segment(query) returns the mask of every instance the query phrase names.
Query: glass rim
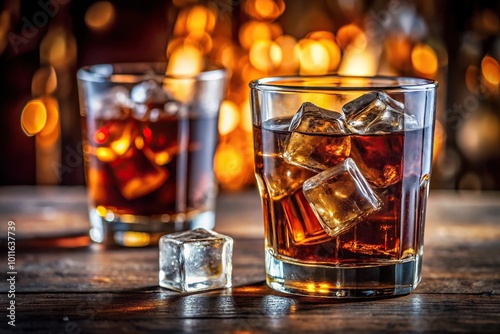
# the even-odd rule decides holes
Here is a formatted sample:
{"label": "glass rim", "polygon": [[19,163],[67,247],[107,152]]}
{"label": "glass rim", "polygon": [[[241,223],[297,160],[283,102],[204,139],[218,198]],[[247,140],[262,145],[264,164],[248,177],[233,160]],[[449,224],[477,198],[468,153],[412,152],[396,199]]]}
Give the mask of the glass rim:
{"label": "glass rim", "polygon": [[222,79],[226,77],[227,69],[221,65],[210,62],[206,63],[202,71],[192,75],[174,75],[165,73],[167,62],[125,62],[121,63],[106,63],[82,66],[77,72],[77,78],[82,81],[91,82],[99,82],[104,83],[108,82],[119,83],[138,83],[151,79],[161,81],[165,79],[205,81],[209,81]]}
{"label": "glass rim", "polygon": [[[368,76],[342,75],[336,74],[328,74],[324,75],[300,75],[278,76],[266,77],[254,80],[248,84],[253,89],[264,91],[287,91],[291,92],[312,91],[329,91],[334,92],[357,91],[372,91],[376,90],[393,91],[421,91],[435,89],[438,87],[438,81],[415,77],[393,76],[384,76],[382,75]],[[365,83],[362,85],[344,85],[338,84],[343,80],[347,81],[350,80],[360,80],[364,81],[368,80],[375,81],[379,81],[381,85],[372,85]],[[307,84],[309,85],[299,84],[307,81],[312,82],[317,82],[317,84]]]}

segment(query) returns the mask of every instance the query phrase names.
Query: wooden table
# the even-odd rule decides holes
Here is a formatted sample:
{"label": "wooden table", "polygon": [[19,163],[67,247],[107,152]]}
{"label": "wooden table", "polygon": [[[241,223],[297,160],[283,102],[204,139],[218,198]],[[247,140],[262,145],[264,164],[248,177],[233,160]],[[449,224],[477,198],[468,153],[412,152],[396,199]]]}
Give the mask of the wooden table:
{"label": "wooden table", "polygon": [[[468,193],[432,192],[429,202],[426,229],[426,241],[422,283],[412,294],[401,297],[359,301],[309,298],[278,293],[267,287],[264,281],[263,233],[259,199],[256,190],[220,195],[216,231],[235,237],[233,264],[233,289],[187,294],[176,293],[158,287],[158,256],[156,248],[140,249],[103,249],[97,245],[86,246],[88,238],[84,236],[87,226],[85,195],[83,188],[55,188],[9,187],[0,189],[0,209],[2,260],[0,331],[40,333],[81,333],[201,332],[262,333],[327,332],[431,332],[500,333],[500,193],[480,194]],[[9,220],[16,222],[16,244],[15,327],[7,325],[6,309],[10,303],[7,271],[6,228]],[[59,234],[72,237],[57,243],[51,238]]]}

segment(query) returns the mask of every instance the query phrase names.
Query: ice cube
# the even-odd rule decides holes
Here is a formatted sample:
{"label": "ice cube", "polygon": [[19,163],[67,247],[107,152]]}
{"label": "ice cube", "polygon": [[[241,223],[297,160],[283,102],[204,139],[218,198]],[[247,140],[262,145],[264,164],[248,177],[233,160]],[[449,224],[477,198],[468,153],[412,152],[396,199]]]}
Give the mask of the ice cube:
{"label": "ice cube", "polygon": [[94,97],[90,100],[88,106],[89,110],[88,110],[94,119],[122,119],[128,116],[134,106],[133,101],[130,100],[129,96],[129,92],[125,87],[119,86],[115,86],[104,93],[103,95]]}
{"label": "ice cube", "polygon": [[283,197],[291,194],[301,187],[302,183],[307,179],[315,175],[314,173],[309,170],[287,163],[283,158],[276,155],[263,155],[264,181],[269,194],[273,200],[278,200]]}
{"label": "ice cube", "polygon": [[92,146],[95,146],[95,156],[100,160],[104,162],[109,162],[113,161],[118,157],[122,156],[127,152],[130,147],[132,142],[139,132],[136,124],[130,118],[122,120],[116,119],[107,121],[92,134]]}
{"label": "ice cube", "polygon": [[133,87],[131,93],[131,98],[136,104],[133,110],[134,117],[140,120],[153,122],[157,121],[163,117],[167,117],[178,113],[182,108],[182,104],[178,101],[174,100],[168,92],[159,84],[153,80],[149,80],[140,83]]}
{"label": "ice cube", "polygon": [[122,157],[118,158],[110,163],[112,170],[121,192],[124,198],[131,200],[148,195],[162,186],[169,176],[169,172],[164,168],[158,167],[148,160],[142,151],[141,151],[133,147]]}
{"label": "ice cube", "polygon": [[416,120],[415,116],[407,114],[404,110],[404,105],[400,102],[392,98],[383,92],[372,92],[361,96],[356,99],[349,102],[343,106],[343,111],[346,116],[348,125],[352,132],[364,134],[368,133],[393,132],[414,129],[419,127],[418,121]]}
{"label": "ice cube", "polygon": [[148,80],[138,84],[132,88],[130,95],[132,99],[135,103],[142,104],[152,103],[155,104],[163,104],[167,102],[171,99],[167,93],[156,81],[152,80]]}
{"label": "ice cube", "polygon": [[169,234],[160,238],[159,245],[159,286],[182,292],[189,292],[231,287],[232,283],[232,259],[233,239],[227,236],[201,228],[195,230],[178,233]]}
{"label": "ice cube", "polygon": [[304,182],[303,187],[304,194],[317,218],[326,232],[333,237],[337,236],[349,230],[368,216],[377,211],[382,207],[382,202],[373,191],[351,158],[348,158],[341,163],[320,173]]}
{"label": "ice cube", "polygon": [[315,171],[322,171],[339,163],[349,156],[350,152],[350,138],[345,123],[345,119],[342,113],[328,110],[318,107],[311,103],[307,102],[302,104],[298,112],[294,115],[289,128],[291,134],[283,154],[284,158],[290,163]]}

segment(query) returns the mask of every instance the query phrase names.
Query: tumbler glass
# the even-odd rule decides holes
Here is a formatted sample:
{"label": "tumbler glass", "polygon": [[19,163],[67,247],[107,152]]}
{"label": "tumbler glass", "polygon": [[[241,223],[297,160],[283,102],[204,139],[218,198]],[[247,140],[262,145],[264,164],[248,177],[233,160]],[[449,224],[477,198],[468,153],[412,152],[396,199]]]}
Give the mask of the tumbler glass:
{"label": "tumbler glass", "polygon": [[433,134],[437,83],[426,79],[395,77],[354,77],[329,75],[325,76],[299,76],[266,78],[250,82],[255,152],[255,172],[262,202],[265,227],[265,256],[267,284],[278,291],[313,296],[345,298],[406,294],[415,289],[421,279],[425,212],[432,164]]}
{"label": "tumbler glass", "polygon": [[215,204],[217,189],[213,168],[213,162],[218,136],[218,122],[219,108],[224,95],[226,73],[223,68],[209,66],[199,74],[188,76],[166,75],[167,63],[129,63],[125,64],[104,64],[85,67],[79,70],[78,77],[81,112],[83,119],[83,142],[91,227],[90,234],[93,241],[109,245],[136,246],[145,246],[157,243],[160,236],[167,233],[201,227],[212,230],[215,223]]}

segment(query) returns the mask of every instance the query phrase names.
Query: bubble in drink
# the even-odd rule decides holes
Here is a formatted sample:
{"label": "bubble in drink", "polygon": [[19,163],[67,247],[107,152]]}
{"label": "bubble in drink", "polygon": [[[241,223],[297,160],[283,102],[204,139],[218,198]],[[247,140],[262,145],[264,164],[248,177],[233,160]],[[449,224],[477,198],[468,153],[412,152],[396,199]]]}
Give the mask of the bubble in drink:
{"label": "bubble in drink", "polygon": [[341,163],[320,173],[304,182],[303,187],[304,194],[320,223],[328,234],[333,237],[337,236],[349,230],[368,216],[381,209],[382,205],[381,201],[370,187],[352,159],[348,158]]}
{"label": "bubble in drink", "polygon": [[175,233],[166,235],[161,238],[159,244],[159,286],[183,292],[187,291],[191,292],[212,289],[231,287],[232,283],[232,255],[233,241],[230,237],[200,228],[194,230],[180,233]]}
{"label": "bubble in drink", "polygon": [[346,116],[348,125],[353,132],[361,134],[368,133],[383,133],[407,130],[416,129],[420,126],[414,116],[404,112],[404,104],[390,97],[385,92],[372,92],[361,96],[354,100],[349,102],[343,106],[343,111]]}
{"label": "bubble in drink", "polygon": [[350,137],[345,136],[348,132],[345,123],[345,119],[342,113],[328,110],[319,107],[309,102],[305,102],[292,119],[289,129],[291,133],[290,137],[283,155],[288,162],[314,171],[319,171],[327,169],[341,162],[349,156],[351,147]]}

